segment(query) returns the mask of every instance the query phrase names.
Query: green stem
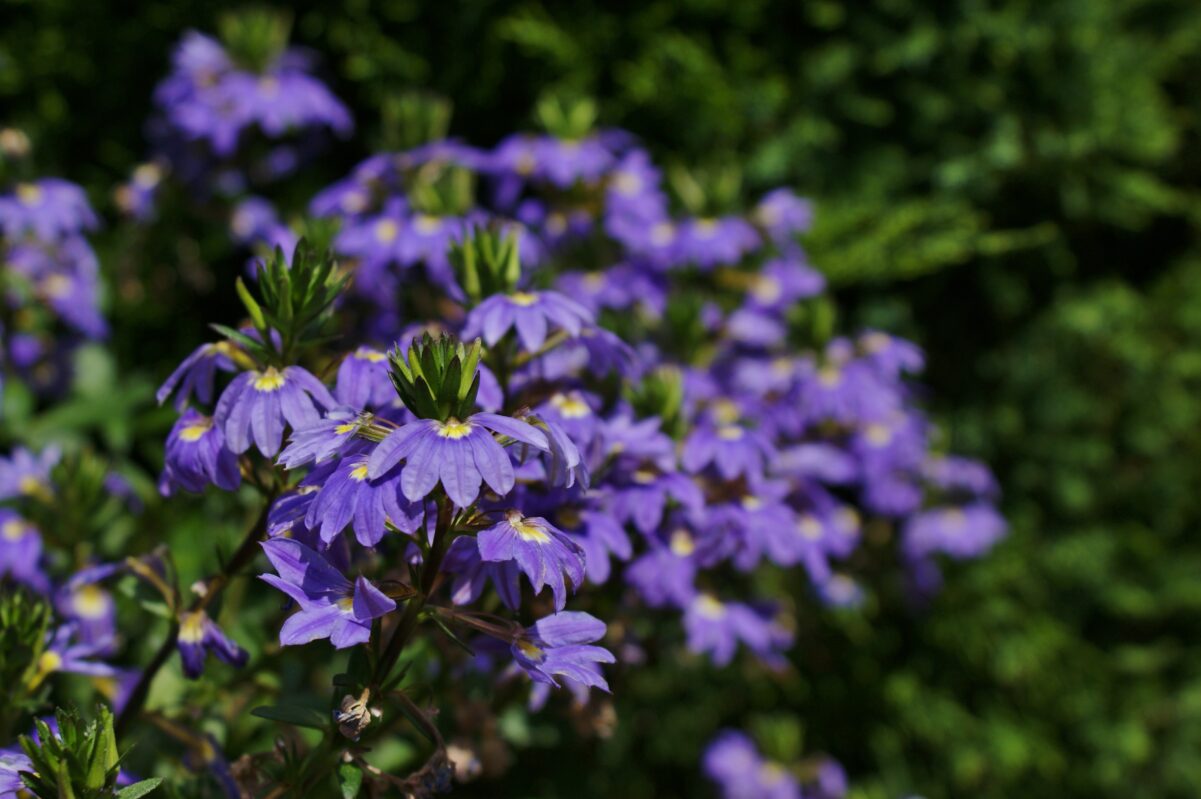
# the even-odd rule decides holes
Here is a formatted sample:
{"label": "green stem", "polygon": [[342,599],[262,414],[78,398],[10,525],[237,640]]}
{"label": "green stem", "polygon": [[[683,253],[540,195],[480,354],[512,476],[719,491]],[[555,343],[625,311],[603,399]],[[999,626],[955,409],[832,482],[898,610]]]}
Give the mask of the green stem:
{"label": "green stem", "polygon": [[[188,612],[203,611],[229,582],[231,578],[251,561],[257,552],[260,529],[264,527],[275,495],[269,494],[257,518],[247,531],[239,547],[218,574],[208,580],[204,594],[196,597],[188,608]],[[175,649],[180,628],[178,616],[172,623],[167,636],[141,675],[116,721],[116,731],[120,734],[139,713],[148,695],[152,681]]]}
{"label": "green stem", "polygon": [[451,523],[453,515],[453,507],[448,497],[444,495],[438,499],[438,513],[434,537],[428,556],[422,566],[420,587],[416,595],[409,599],[403,614],[376,666],[371,682],[373,687],[378,687],[388,676],[416,628],[420,615],[440,573],[442,561],[451,543]]}

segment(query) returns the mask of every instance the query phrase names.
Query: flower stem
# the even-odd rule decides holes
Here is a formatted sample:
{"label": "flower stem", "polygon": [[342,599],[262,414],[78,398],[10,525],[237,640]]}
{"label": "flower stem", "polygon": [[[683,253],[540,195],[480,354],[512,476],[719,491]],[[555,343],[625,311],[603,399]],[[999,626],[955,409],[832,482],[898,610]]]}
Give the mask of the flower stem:
{"label": "flower stem", "polygon": [[438,500],[438,513],[433,541],[421,572],[421,584],[417,593],[410,599],[374,671],[372,685],[378,687],[388,676],[414,631],[420,615],[440,573],[442,561],[448,549],[452,538],[450,529],[453,515],[453,507],[448,497],[442,495]]}
{"label": "flower stem", "polygon": [[[189,612],[204,610],[229,582],[231,578],[251,561],[255,555],[260,538],[260,530],[265,526],[268,513],[274,499],[273,493],[268,496],[257,518],[247,531],[240,545],[218,574],[206,581],[206,591],[196,597],[188,608]],[[139,713],[148,695],[152,681],[177,646],[179,623],[178,616],[172,623],[167,636],[141,675],[117,718],[115,726],[117,732],[121,733]]]}

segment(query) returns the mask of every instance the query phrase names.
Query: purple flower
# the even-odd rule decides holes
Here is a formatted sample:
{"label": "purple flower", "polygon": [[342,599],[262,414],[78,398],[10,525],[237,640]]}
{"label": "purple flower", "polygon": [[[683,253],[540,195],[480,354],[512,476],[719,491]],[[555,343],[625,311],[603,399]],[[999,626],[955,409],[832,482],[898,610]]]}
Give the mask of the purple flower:
{"label": "purple flower", "polygon": [[364,546],[375,547],[383,537],[389,523],[405,533],[414,534],[419,527],[423,517],[423,505],[408,503],[400,493],[401,469],[395,467],[377,479],[368,479],[367,455],[345,456],[328,476],[322,477],[320,491],[310,505],[305,520],[306,527],[319,530],[322,541],[328,544],[349,525],[353,526],[358,542]]}
{"label": "purple flower", "polygon": [[37,455],[22,447],[15,448],[9,458],[0,457],[0,500],[21,497],[34,497],[48,502],[53,495],[50,473],[59,460],[61,453],[56,447],[48,447]]}
{"label": "purple flower", "polygon": [[785,311],[790,308],[799,300],[819,295],[825,290],[826,281],[821,273],[793,257],[785,257],[770,260],[752,277],[747,293],[748,306],[764,310]]}
{"label": "purple flower", "polygon": [[671,532],[666,546],[658,544],[634,561],[625,571],[626,580],[636,588],[646,604],[652,607],[670,606],[680,608],[687,607],[696,595],[695,580],[699,566],[695,555],[697,548],[694,536],[681,525]]}
{"label": "purple flower", "polygon": [[779,650],[792,644],[792,635],[777,623],[749,605],[733,602],[723,603],[711,594],[699,593],[685,610],[684,622],[689,650],[698,654],[707,653],[716,666],[726,666],[731,662],[740,642],[765,661],[774,665],[782,662]]}
{"label": "purple flower", "polygon": [[680,226],[675,246],[679,258],[686,262],[691,262],[704,269],[709,269],[716,266],[737,264],[748,253],[759,247],[760,243],[759,235],[749,223],[738,217],[689,219]]}
{"label": "purple flower", "polygon": [[774,457],[775,451],[767,438],[760,433],[734,424],[726,424],[718,427],[700,426],[693,431],[686,441],[681,454],[681,463],[689,472],[698,473],[711,463],[724,480],[732,480],[739,476],[750,479],[761,476],[768,460]]}
{"label": "purple flower", "polygon": [[962,506],[931,509],[915,514],[906,522],[903,533],[903,548],[912,557],[921,557],[937,552],[942,552],[956,558],[970,558],[979,556],[992,547],[1006,532],[1006,521],[992,506],[982,502]]}
{"label": "purple flower", "polygon": [[170,126],[185,140],[201,140],[207,142],[215,154],[223,158],[235,155],[242,131],[255,126],[270,138],[278,138],[297,130],[327,128],[341,135],[348,135],[353,125],[347,110],[322,83],[307,74],[308,60],[293,51],[286,52],[260,75],[236,69],[217,41],[195,32],[188,32],[173,58],[175,69],[156,89],[156,100]]}
{"label": "purple flower", "polygon": [[252,441],[263,456],[272,457],[279,451],[286,422],[294,429],[302,429],[320,421],[321,411],[335,408],[336,401],[323,384],[308,371],[298,366],[289,366],[280,371],[271,366],[262,372],[252,371],[239,374],[224,391],[218,403],[214,417],[224,432],[227,444],[232,451],[239,454],[250,448]]}
{"label": "purple flower", "polygon": [[43,545],[40,533],[32,524],[23,519],[10,509],[0,507],[0,578],[7,577],[39,593],[47,593],[50,587],[49,580],[41,566],[41,558]]}
{"label": "purple flower", "polygon": [[129,181],[119,186],[115,192],[115,201],[122,212],[138,222],[147,222],[154,218],[156,208],[155,203],[157,194],[164,176],[164,166],[154,162],[147,162],[139,165],[135,168]]}
{"label": "purple flower", "polygon": [[995,498],[999,492],[999,487],[990,469],[983,463],[962,457],[946,455],[927,459],[922,467],[923,476],[933,485],[945,491],[958,492],[976,497]]}
{"label": "purple flower", "polygon": [[108,331],[107,325],[99,310],[100,283],[98,262],[92,249],[82,237],[72,235],[54,243],[28,242],[11,247],[7,255],[6,267],[15,275],[19,275],[28,281],[35,296],[67,326],[87,337],[97,339],[105,337]]}
{"label": "purple flower", "polygon": [[212,619],[202,610],[181,613],[177,643],[180,654],[184,675],[195,680],[202,674],[207,653],[211,653],[220,660],[236,667],[243,667],[249,658],[248,653],[230,639]]}
{"label": "purple flower", "polygon": [[920,373],[925,368],[925,360],[921,349],[909,341],[878,331],[866,331],[858,337],[858,346],[865,355],[865,360],[890,377],[896,377],[903,373]]}
{"label": "purple flower", "polygon": [[32,762],[24,753],[11,749],[7,750],[0,750],[0,799],[16,799],[27,794],[21,772],[33,772]]}
{"label": "purple flower", "polygon": [[707,748],[703,758],[704,772],[721,787],[723,799],[801,799],[804,795],[797,780],[780,765],[762,758],[752,741],[744,733],[726,730],[722,732]]}
{"label": "purple flower", "polygon": [[378,480],[402,459],[407,460],[401,476],[401,486],[404,496],[414,502],[424,499],[440,481],[448,496],[461,508],[468,508],[478,496],[481,481],[503,498],[513,487],[516,476],[508,454],[492,435],[491,431],[544,451],[549,451],[549,443],[543,433],[525,422],[491,413],[478,413],[462,421],[452,418],[445,422],[429,419],[418,420],[402,426],[387,437],[373,451],[368,462],[368,477]]}
{"label": "purple flower", "polygon": [[506,172],[521,179],[544,180],[560,188],[568,188],[578,181],[596,182],[608,169],[614,161],[612,151],[597,137],[567,140],[548,136],[535,136],[527,134],[514,134],[500,142],[489,158],[490,171],[502,174]]}
{"label": "purple flower", "polygon": [[37,665],[39,671],[43,676],[58,672],[73,673],[97,677],[113,677],[118,675],[118,669],[94,659],[103,655],[105,651],[111,648],[111,642],[87,643],[77,642],[79,629],[77,624],[70,622],[58,627],[50,636],[48,644]]}
{"label": "purple flower", "polygon": [[200,403],[208,404],[212,400],[215,375],[217,370],[232,372],[237,368],[229,356],[231,346],[226,342],[203,344],[192,352],[175,370],[160,387],[156,395],[157,402],[161,405],[170,395],[178,390],[176,408],[181,411],[193,394]]}
{"label": "purple flower", "polygon": [[102,654],[111,654],[114,648],[116,632],[116,608],[111,594],[94,582],[74,580],[59,591],[55,601],[57,611],[65,618],[75,623],[77,635],[81,643],[97,646]]}
{"label": "purple flower", "polygon": [[594,323],[593,315],[583,306],[555,291],[519,292],[509,295],[495,295],[487,298],[468,315],[462,338],[469,340],[480,336],[488,346],[493,346],[514,326],[522,346],[527,352],[537,352],[545,343],[551,324],[573,336],[579,336],[583,328]]}
{"label": "purple flower", "polygon": [[297,645],[328,637],[334,646],[340,649],[367,642],[370,637],[372,621],[394,610],[397,603],[385,595],[368,580],[360,576],[353,584],[322,555],[297,541],[281,537],[264,541],[261,545],[278,574],[262,574],[259,578],[286,594],[300,605],[300,610],[286,620],[280,632],[281,645]]}
{"label": "purple flower", "polygon": [[338,401],[357,409],[379,409],[396,402],[397,396],[390,380],[387,355],[369,347],[359,347],[343,360],[338,370],[334,394]]}
{"label": "purple flower", "polygon": [[667,509],[669,500],[674,500],[687,510],[695,512],[704,507],[704,498],[701,490],[692,479],[686,475],[673,472],[663,472],[650,464],[643,464],[629,471],[623,470],[619,482],[611,487],[605,506],[622,524],[630,522],[645,535],[652,535],[660,524]]}
{"label": "purple flower", "polygon": [[520,568],[516,561],[505,561],[497,563],[484,562],[481,558],[476,540],[468,536],[461,536],[453,541],[443,562],[443,569],[454,576],[451,587],[451,601],[458,606],[474,603],[482,594],[487,582],[491,581],[504,605],[515,612],[521,606]]}
{"label": "purple flower", "polygon": [[479,533],[477,539],[481,559],[486,562],[498,562],[515,561],[530,582],[536,595],[548,584],[552,589],[556,610],[562,611],[566,603],[567,587],[564,577],[570,580],[573,591],[583,584],[585,573],[585,560],[583,551],[568,535],[540,517],[525,517],[519,510],[509,510],[504,521]]}
{"label": "purple flower", "polygon": [[16,240],[29,233],[45,243],[98,227],[98,221],[82,189],[76,184],[56,178],[45,178],[34,182],[18,184],[11,194],[0,195],[0,228],[6,237]]}
{"label": "purple flower", "polygon": [[596,687],[608,692],[608,685],[597,667],[598,663],[613,663],[616,659],[607,649],[590,645],[604,636],[607,626],[590,614],[579,612],[560,612],[539,620],[511,645],[514,661],[536,682],[559,686],[557,677],[566,678],[585,686]]}
{"label": "purple flower", "polygon": [[755,222],[762,227],[777,244],[784,244],[791,240],[794,235],[806,231],[812,223],[813,215],[812,203],[796,195],[789,189],[782,188],[771,191],[764,196],[754,210],[752,216]]}
{"label": "purple flower", "polygon": [[373,418],[371,414],[358,414],[348,407],[338,407],[329,411],[323,419],[304,428],[294,429],[288,444],[279,455],[278,461],[285,469],[292,470],[310,463],[320,464],[338,454],[356,441],[355,433],[365,425],[370,424]]}
{"label": "purple flower", "polygon": [[241,475],[237,456],[226,447],[224,435],[211,419],[190,408],[181,415],[166,440],[164,468],[159,482],[160,492],[167,497],[177,488],[194,493],[201,493],[210,483],[226,491],[236,490],[241,485]]}

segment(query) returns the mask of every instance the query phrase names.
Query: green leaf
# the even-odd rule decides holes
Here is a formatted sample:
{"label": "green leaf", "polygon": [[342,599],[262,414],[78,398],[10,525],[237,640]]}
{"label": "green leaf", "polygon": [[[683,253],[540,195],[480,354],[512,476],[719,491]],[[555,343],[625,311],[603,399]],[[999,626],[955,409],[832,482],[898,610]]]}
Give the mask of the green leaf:
{"label": "green leaf", "polygon": [[324,731],[329,725],[329,720],[326,715],[312,708],[296,705],[273,705],[256,707],[251,711],[252,715],[269,720],[301,727]]}
{"label": "green leaf", "polygon": [[267,327],[264,318],[262,309],[247,288],[241,277],[238,277],[235,282],[235,287],[238,295],[249,314],[255,327],[261,332],[265,332]]}
{"label": "green leaf", "polygon": [[157,788],[163,782],[163,778],[151,778],[135,783],[124,788],[117,792],[116,799],[137,799],[148,794]]}
{"label": "green leaf", "polygon": [[343,799],[354,799],[360,791],[363,779],[363,774],[359,767],[351,763],[344,763],[339,766],[337,770],[337,776],[339,785]]}

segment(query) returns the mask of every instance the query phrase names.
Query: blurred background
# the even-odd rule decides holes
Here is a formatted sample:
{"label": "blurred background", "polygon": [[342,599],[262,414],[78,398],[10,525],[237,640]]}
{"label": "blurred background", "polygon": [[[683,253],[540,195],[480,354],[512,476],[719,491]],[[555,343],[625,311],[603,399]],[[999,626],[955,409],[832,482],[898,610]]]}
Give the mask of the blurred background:
{"label": "blurred background", "polygon": [[[827,274],[848,326],[878,324],[926,348],[931,403],[955,450],[991,463],[1001,481],[1011,534],[988,558],[951,568],[944,591],[925,609],[885,599],[853,612],[801,619],[792,681],[760,690],[732,670],[634,674],[616,701],[618,725],[604,737],[579,738],[549,722],[514,722],[517,759],[504,782],[478,786],[479,796],[655,795],[650,786],[678,785],[676,796],[707,795],[694,761],[710,729],[735,711],[780,748],[832,753],[845,765],[860,796],[997,797],[1181,797],[1201,795],[1201,336],[1201,87],[1201,5],[1187,0],[740,0],[419,3],[400,0],[293,3],[293,42],[320,53],[320,72],[355,114],[357,134],[289,185],[304,198],[374,150],[402,142],[403,126],[386,108],[398,91],[433,91],[454,101],[450,132],[484,147],[531,123],[533,106],[549,91],[591,96],[599,103],[600,122],[637,133],[661,163],[742,164],[746,196],[783,184],[816,201],[817,223],[805,243],[813,263]],[[0,0],[0,118],[30,134],[39,170],[83,183],[97,209],[115,219],[111,192],[145,156],[153,90],[185,29],[213,30],[220,13],[245,4]],[[151,391],[211,320],[237,316],[231,291],[188,278],[188,264],[225,261],[233,275],[245,257],[204,239],[181,213],[179,227],[141,250],[157,254],[161,284],[122,280],[131,231],[112,224],[94,239],[112,290],[113,361],[92,365],[76,399],[41,424],[76,428],[149,465],[172,414],[152,411]],[[120,402],[94,403],[120,380]]]}

